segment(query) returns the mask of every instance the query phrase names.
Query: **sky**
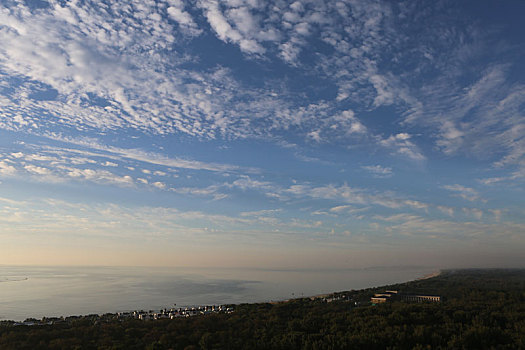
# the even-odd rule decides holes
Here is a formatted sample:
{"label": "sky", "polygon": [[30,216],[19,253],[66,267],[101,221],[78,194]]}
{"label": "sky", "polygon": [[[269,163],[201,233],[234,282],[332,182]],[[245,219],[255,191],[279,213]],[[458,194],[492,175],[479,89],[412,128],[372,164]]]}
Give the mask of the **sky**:
{"label": "sky", "polygon": [[525,266],[525,30],[523,1],[448,1],[194,0],[90,1],[0,0],[0,264],[45,265],[121,265],[339,269],[376,266]]}

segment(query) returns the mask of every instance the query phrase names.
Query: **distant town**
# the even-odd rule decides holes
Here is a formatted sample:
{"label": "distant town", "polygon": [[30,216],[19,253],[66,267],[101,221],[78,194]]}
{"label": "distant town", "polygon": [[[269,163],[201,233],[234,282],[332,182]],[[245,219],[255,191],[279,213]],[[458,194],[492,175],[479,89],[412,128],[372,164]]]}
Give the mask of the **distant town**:
{"label": "distant town", "polygon": [[50,325],[64,323],[71,323],[80,320],[90,320],[94,322],[103,322],[130,319],[134,319],[146,321],[150,320],[183,318],[201,315],[206,315],[214,313],[230,313],[234,312],[234,305],[205,305],[207,306],[186,307],[144,311],[145,310],[111,313],[82,315],[78,316],[44,317],[41,319],[29,318],[22,322],[6,321],[0,321],[4,324],[8,323],[15,326],[27,326]]}
{"label": "distant town", "polygon": [[[80,320],[89,320],[93,322],[106,322],[131,319],[146,321],[165,319],[171,319],[184,318],[215,313],[233,313],[235,309],[235,305],[229,304],[227,305],[209,305],[188,307],[170,308],[166,308],[159,310],[138,310],[113,313],[81,315],[79,316],[44,317],[41,319],[29,318],[22,322],[8,321],[0,321],[0,324],[16,326],[28,326],[49,325],[65,323],[67,324]],[[434,295],[421,295],[405,294],[395,290],[387,290],[381,293],[376,293],[370,299],[370,303],[355,300],[351,297],[351,293],[339,292],[324,295],[320,295],[299,299],[307,299],[330,303],[336,301],[349,302],[356,306],[374,305],[391,301],[418,302],[441,302],[441,297]],[[272,304],[279,303],[284,303],[295,299],[282,301],[272,302]]]}

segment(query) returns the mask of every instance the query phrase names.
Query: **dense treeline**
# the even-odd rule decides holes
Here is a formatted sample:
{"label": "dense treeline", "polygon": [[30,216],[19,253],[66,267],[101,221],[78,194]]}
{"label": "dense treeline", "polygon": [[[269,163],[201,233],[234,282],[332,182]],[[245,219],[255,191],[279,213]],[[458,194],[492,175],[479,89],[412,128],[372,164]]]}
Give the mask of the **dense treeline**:
{"label": "dense treeline", "polygon": [[[215,314],[184,319],[150,321],[146,322],[131,319],[123,321],[99,322],[82,319],[72,323],[30,327],[5,325],[0,327],[0,349],[7,349],[441,349],[525,349],[525,270],[461,270],[446,272],[435,278],[365,290],[345,292],[352,300],[327,303],[320,300],[300,299],[278,304],[239,304],[233,314]],[[441,295],[445,301],[441,303],[425,303],[417,304],[398,301],[373,306],[366,302],[372,294],[385,289],[397,289],[409,293]],[[355,301],[360,301],[359,306],[355,306]]]}

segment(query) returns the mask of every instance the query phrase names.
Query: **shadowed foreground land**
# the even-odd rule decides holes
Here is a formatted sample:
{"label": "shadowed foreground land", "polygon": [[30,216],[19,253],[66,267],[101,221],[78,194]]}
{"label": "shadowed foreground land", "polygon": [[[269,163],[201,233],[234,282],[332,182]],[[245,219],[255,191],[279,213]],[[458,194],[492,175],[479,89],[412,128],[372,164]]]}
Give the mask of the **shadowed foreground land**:
{"label": "shadowed foreground land", "polygon": [[[9,322],[2,322],[0,328],[0,349],[387,349],[450,349],[525,349],[525,269],[494,270],[449,270],[434,278],[369,289],[337,293],[335,297],[344,295],[344,300],[338,300],[328,303],[322,299],[300,299],[274,304],[247,304],[237,305],[233,314],[214,314],[183,319],[149,321],[145,322],[131,319],[102,321],[82,318],[69,323],[35,326],[15,326]],[[440,295],[444,301],[440,303],[410,303],[402,301],[395,301],[373,306],[368,302],[373,294],[386,289],[395,289],[407,293]]]}

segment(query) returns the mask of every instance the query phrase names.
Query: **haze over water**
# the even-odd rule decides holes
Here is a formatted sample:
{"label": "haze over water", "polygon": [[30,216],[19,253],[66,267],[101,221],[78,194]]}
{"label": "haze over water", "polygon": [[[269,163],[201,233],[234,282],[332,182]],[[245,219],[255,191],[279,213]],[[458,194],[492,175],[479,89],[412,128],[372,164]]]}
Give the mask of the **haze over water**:
{"label": "haze over water", "polygon": [[159,309],[164,307],[200,305],[271,301],[338,291],[362,288],[412,280],[435,270],[427,267],[400,267],[336,270],[279,270],[257,269],[234,269],[218,268],[214,269],[122,267],[26,267],[0,266],[0,320],[23,320],[30,317],[85,315],[95,313],[99,314],[122,311]]}

